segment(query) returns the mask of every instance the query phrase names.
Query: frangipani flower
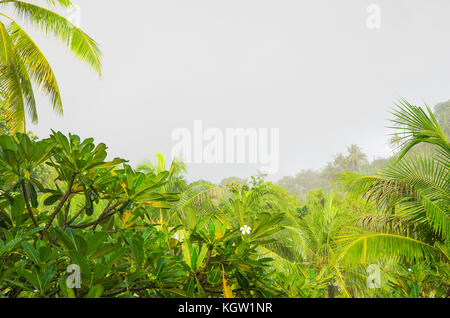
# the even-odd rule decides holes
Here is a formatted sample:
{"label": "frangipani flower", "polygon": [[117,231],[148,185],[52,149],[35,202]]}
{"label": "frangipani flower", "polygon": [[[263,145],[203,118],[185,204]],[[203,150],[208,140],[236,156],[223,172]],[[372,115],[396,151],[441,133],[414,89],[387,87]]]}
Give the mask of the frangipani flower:
{"label": "frangipani flower", "polygon": [[184,240],[184,232],[180,231],[176,232],[172,237],[174,239],[180,242],[183,242]]}
{"label": "frangipani flower", "polygon": [[251,229],[248,225],[244,225],[244,226],[240,228],[241,231],[243,235],[249,234],[247,235],[249,235],[251,231]]}

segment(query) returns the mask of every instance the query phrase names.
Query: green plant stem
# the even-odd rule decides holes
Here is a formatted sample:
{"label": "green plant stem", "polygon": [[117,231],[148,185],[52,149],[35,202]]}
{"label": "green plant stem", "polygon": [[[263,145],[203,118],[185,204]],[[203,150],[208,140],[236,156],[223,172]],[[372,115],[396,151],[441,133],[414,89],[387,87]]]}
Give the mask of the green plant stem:
{"label": "green plant stem", "polygon": [[68,188],[66,192],[61,200],[55,210],[51,215],[50,218],[44,228],[39,237],[40,240],[43,236],[47,231],[51,225],[54,219],[63,206],[70,195],[72,190],[73,185],[76,177],[76,174],[74,173],[71,178],[69,182]]}
{"label": "green plant stem", "polygon": [[22,180],[21,184],[27,210],[30,217],[35,226],[38,227],[38,224],[33,214],[29,201],[29,195],[27,190],[26,185],[24,180]]}

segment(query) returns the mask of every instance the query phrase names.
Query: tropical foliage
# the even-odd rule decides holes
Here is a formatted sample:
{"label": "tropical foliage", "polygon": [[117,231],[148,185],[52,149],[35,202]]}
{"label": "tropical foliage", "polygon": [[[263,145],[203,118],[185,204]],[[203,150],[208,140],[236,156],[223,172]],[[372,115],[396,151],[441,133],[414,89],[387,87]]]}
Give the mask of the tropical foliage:
{"label": "tropical foliage", "polygon": [[[404,100],[393,113],[396,135],[401,142],[399,152],[395,161],[377,176],[368,176],[348,173],[342,174],[340,180],[347,190],[358,195],[366,196],[374,201],[380,211],[385,213],[380,215],[367,216],[364,223],[367,228],[376,232],[357,233],[356,238],[350,235],[352,242],[347,251],[359,258],[364,252],[366,257],[378,257],[382,254],[397,255],[411,261],[431,258],[435,260],[448,260],[448,244],[450,236],[450,176],[449,171],[450,145],[430,109],[426,112],[421,108],[411,105]],[[421,143],[428,143],[434,145],[437,150],[435,154],[408,155],[409,150]],[[366,252],[362,249],[366,246]]]}
{"label": "tropical foliage", "polygon": [[[26,113],[34,123],[38,120],[34,86],[46,93],[55,111],[62,114],[62,98],[53,70],[41,50],[18,21],[26,22],[61,41],[74,55],[101,75],[101,56],[97,43],[78,27],[56,12],[28,1],[0,0],[0,297],[89,297],[361,297],[448,297],[450,293],[450,245],[449,102],[437,104],[434,114],[429,107],[421,108],[402,100],[392,112],[392,144],[398,147],[394,158],[379,158],[370,162],[358,145],[351,145],[345,154],[339,154],[320,171],[302,171],[294,177],[285,177],[275,184],[265,181],[265,175],[261,174],[248,180],[234,177],[226,178],[218,185],[205,181],[187,182],[185,163],[175,160],[168,164],[164,155],[158,154],[156,163],[144,162],[135,169],[122,158],[108,159],[106,145],[71,134],[52,131],[49,137],[41,140],[26,131]],[[51,8],[70,8],[73,4],[68,0],[46,0]]]}
{"label": "tropical foliage", "polygon": [[[26,134],[18,133],[14,136],[0,136],[1,212],[0,253],[1,261],[0,293],[8,297],[73,297],[110,297],[118,295],[133,295],[152,297],[195,296],[260,296],[275,296],[283,294],[263,272],[271,258],[261,258],[257,250],[264,240],[280,230],[280,217],[261,213],[253,219],[253,235],[243,235],[237,222],[224,220],[214,213],[190,214],[193,206],[201,203],[198,199],[209,190],[213,189],[212,185],[194,185],[181,194],[169,192],[179,182],[173,166],[170,170],[150,169],[144,172],[135,171],[121,159],[106,161],[106,146],[102,144],[95,145],[92,139],[81,140],[76,134],[67,136],[55,131],[48,139],[33,142]],[[72,263],[81,267],[81,289],[68,289],[66,282],[66,271]],[[36,168],[44,164],[56,172],[53,187],[45,188],[35,174]],[[164,219],[164,212],[156,223],[152,218],[162,211],[177,213],[183,224],[172,225]]]}
{"label": "tropical foliage", "polygon": [[[91,66],[101,76],[101,54],[97,43],[78,27],[61,15],[47,8],[25,1],[9,0],[0,2],[0,107],[7,129],[12,133],[17,131],[26,132],[26,115],[28,114],[34,124],[38,122],[37,108],[33,85],[37,87],[48,96],[55,112],[62,114],[63,112],[61,93],[57,83],[55,75],[43,52],[21,25],[19,21],[23,21],[37,27],[46,35],[52,36],[66,46],[77,58]],[[46,1],[52,7],[71,8],[73,5],[70,0]],[[14,16],[8,13],[13,10]]]}
{"label": "tropical foliage", "polygon": [[[447,297],[449,293],[449,214],[448,141],[433,113],[403,101],[393,113],[397,139],[401,141],[398,155],[376,176],[352,173],[339,173],[338,182],[348,194],[337,191],[326,193],[320,189],[310,191],[303,202],[280,186],[266,181],[260,176],[249,181],[237,180],[219,186],[203,181],[189,183],[183,178],[187,168],[176,159],[168,167],[164,156],[157,155],[157,164],[146,162],[134,169],[122,159],[107,160],[106,146],[90,138],[83,140],[75,135],[53,132],[48,139],[38,140],[22,133],[0,136],[0,294],[5,297]],[[429,154],[410,154],[409,150],[423,142],[431,144],[437,149]],[[70,284],[70,272],[78,266],[80,270],[79,286]],[[379,271],[378,281],[374,286],[372,274],[374,268]],[[360,160],[365,159],[354,149]]]}

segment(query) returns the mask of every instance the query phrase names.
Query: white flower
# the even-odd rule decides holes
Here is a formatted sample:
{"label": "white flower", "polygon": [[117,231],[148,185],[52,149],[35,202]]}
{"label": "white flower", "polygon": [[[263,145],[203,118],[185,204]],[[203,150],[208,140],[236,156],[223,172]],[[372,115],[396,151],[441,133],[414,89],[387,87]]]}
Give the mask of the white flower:
{"label": "white flower", "polygon": [[174,239],[180,242],[183,242],[184,240],[184,233],[180,231],[178,232],[177,232],[171,237]]}
{"label": "white flower", "polygon": [[251,229],[248,225],[244,225],[244,226],[240,228],[241,231],[243,235],[250,234],[251,230]]}
{"label": "white flower", "polygon": [[412,269],[410,268],[408,268],[408,271],[412,272]]}

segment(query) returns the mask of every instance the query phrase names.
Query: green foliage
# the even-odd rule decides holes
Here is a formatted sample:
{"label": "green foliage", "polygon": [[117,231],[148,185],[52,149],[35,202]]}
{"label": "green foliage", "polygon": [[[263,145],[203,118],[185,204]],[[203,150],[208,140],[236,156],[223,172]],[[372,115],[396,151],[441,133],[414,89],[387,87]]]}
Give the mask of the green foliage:
{"label": "green foliage", "polygon": [[[339,175],[339,182],[348,195],[335,190],[314,189],[309,191],[302,202],[285,188],[264,180],[264,176],[253,177],[247,182],[226,182],[219,186],[203,181],[188,183],[184,180],[185,167],[182,162],[174,160],[169,167],[163,155],[157,155],[157,164],[145,163],[134,169],[122,159],[107,160],[107,146],[101,143],[95,144],[93,138],[81,139],[76,135],[53,132],[48,139],[40,140],[22,133],[0,136],[0,293],[7,297],[268,297],[449,297],[449,208],[448,141],[440,136],[441,129],[432,118],[424,118],[422,109],[405,105],[395,120],[404,124],[400,135],[406,147],[416,144],[415,139],[432,144],[437,150],[431,154],[414,155],[402,153],[376,176],[369,176],[350,172]],[[368,264],[379,265],[382,279],[379,288],[368,288]],[[71,288],[67,283],[68,269],[73,263],[80,267],[81,288]],[[349,148],[349,166],[365,160],[357,147]],[[421,124],[407,118],[410,113],[416,114]]]}
{"label": "green foliage", "polygon": [[[26,132],[26,112],[31,118],[35,124],[38,120],[36,104],[32,83],[42,90],[49,97],[52,107],[57,113],[62,114],[63,110],[60,92],[53,70],[39,47],[26,32],[12,17],[8,16],[0,11],[0,16],[7,19],[7,24],[0,22],[0,100],[2,112],[2,118],[5,122],[7,128],[11,133],[18,132]],[[1,6],[13,8],[18,17],[34,26],[38,27],[45,35],[52,35],[66,46],[77,58],[91,66],[101,76],[101,54],[97,44],[94,40],[64,17],[52,11],[34,4],[15,0],[1,2]],[[69,7],[73,4],[68,0],[48,1],[48,5],[55,6]]]}
{"label": "green foliage", "polygon": [[[283,296],[282,290],[276,288],[265,270],[273,259],[260,257],[257,250],[269,237],[280,230],[280,216],[262,213],[250,218],[245,218],[254,229],[250,235],[242,235],[238,222],[232,226],[213,212],[195,216],[192,220],[174,226],[155,222],[152,217],[155,211],[175,211],[195,206],[196,189],[182,193],[167,192],[178,187],[171,178],[178,180],[179,174],[174,167],[166,171],[161,163],[160,169],[148,169],[145,173],[136,171],[119,158],[107,162],[106,146],[102,143],[95,145],[92,138],[82,140],[76,135],[66,136],[59,132],[54,132],[48,139],[36,141],[21,133],[0,136],[0,181],[2,186],[0,194],[0,292],[7,297],[107,297],[124,296],[159,297],[215,297],[219,296],[254,297],[268,297]],[[70,264],[77,264],[81,270],[81,289],[70,289],[66,283],[66,270]],[[36,177],[35,170],[44,163],[54,171],[55,181],[52,188],[44,187]],[[241,201],[230,199],[230,205]]]}
{"label": "green foliage", "polygon": [[[375,203],[379,212],[373,215],[368,215],[361,219],[362,227],[350,229],[341,236],[341,253],[347,262],[371,262],[384,256],[396,258],[401,262],[419,262],[444,268],[444,272],[448,271],[450,227],[450,179],[449,170],[450,144],[430,109],[426,112],[421,108],[403,101],[394,112],[394,128],[399,131],[395,134],[400,143],[400,148],[396,160],[378,175],[370,176],[349,173],[341,174],[339,180],[343,188],[353,195],[365,197]],[[397,275],[395,286],[399,286],[397,295],[418,297],[420,293],[419,285]],[[410,155],[409,151],[414,147],[423,143],[431,144],[437,150],[429,154]],[[449,286],[446,282],[436,282],[434,292]],[[406,288],[412,284],[416,287],[412,289]]]}

